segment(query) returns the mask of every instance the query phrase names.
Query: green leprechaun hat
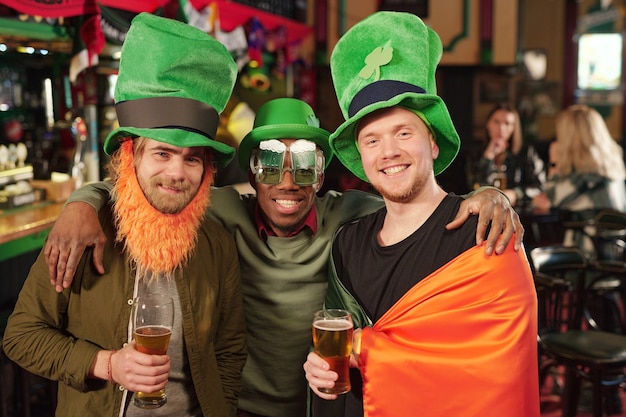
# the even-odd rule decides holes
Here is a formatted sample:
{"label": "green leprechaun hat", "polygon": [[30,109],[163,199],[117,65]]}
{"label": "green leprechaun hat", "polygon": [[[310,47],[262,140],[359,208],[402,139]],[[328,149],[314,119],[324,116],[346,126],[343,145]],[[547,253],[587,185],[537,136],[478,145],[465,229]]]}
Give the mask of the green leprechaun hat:
{"label": "green leprechaun hat", "polygon": [[253,150],[257,148],[261,141],[273,139],[307,139],[317,144],[324,152],[326,167],[332,158],[332,153],[329,143],[329,132],[319,127],[320,123],[310,106],[304,101],[292,98],[278,98],[263,104],[256,113],[253,128],[243,139],[239,146],[238,157],[241,168],[246,172],[250,166],[250,157]]}
{"label": "green leprechaun hat", "polygon": [[201,30],[182,22],[142,12],[134,18],[122,47],[122,56],[114,95],[119,127],[111,132],[105,140],[104,151],[110,155],[120,146],[119,138],[141,136],[180,147],[192,147],[201,146],[213,149],[215,163],[225,167],[233,158],[236,152],[233,148],[216,140],[219,117],[232,93],[237,75],[237,66],[225,46]]}
{"label": "green leprechaun hat", "polygon": [[437,94],[435,72],[442,54],[442,46],[439,36],[416,15],[398,12],[377,12],[358,23],[340,38],[331,55],[330,65],[332,78],[340,107],[346,120],[330,137],[331,148],[343,164],[358,177],[367,181],[356,142],[356,126],[363,117],[377,110],[398,105],[415,111],[426,123],[432,131],[440,151],[438,158],[434,162],[434,174],[438,174],[447,168],[457,155],[460,145],[460,140],[444,102]]}

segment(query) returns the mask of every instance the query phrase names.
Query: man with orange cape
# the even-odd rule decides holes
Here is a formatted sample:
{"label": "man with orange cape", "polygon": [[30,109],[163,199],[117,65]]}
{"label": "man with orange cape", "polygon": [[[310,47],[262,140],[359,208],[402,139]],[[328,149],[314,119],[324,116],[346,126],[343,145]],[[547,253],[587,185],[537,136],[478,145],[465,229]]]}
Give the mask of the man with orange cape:
{"label": "man with orange cape", "polygon": [[331,147],[343,164],[359,177],[367,181],[382,195],[386,206],[375,213],[341,227],[333,242],[330,282],[325,307],[351,310],[356,328],[351,391],[337,401],[337,395],[320,393],[319,388],[331,388],[338,376],[318,354],[310,353],[304,367],[310,387],[320,398],[336,401],[317,404],[316,415],[330,416],[329,406],[341,409],[338,414],[348,417],[447,416],[473,416],[500,415],[528,417],[539,416],[536,334],[536,298],[531,272],[523,251],[515,252],[510,244],[501,256],[486,257],[483,250],[475,245],[470,220],[458,229],[436,234],[455,212],[462,199],[439,188],[435,177],[453,161],[461,143],[443,100],[436,93],[435,71],[443,50],[439,37],[415,15],[380,11],[357,24],[340,39],[331,56],[331,70],[337,95],[346,120],[330,137]]}
{"label": "man with orange cape", "polygon": [[[241,373],[246,360],[246,341],[239,264],[234,240],[223,227],[205,217],[215,171],[213,164],[226,165],[234,156],[234,149],[214,140],[220,114],[232,92],[238,69],[225,47],[205,33],[187,24],[149,14],[135,16],[125,41],[115,93],[116,109],[120,126],[109,134],[103,148],[112,158],[108,169],[114,184],[111,197],[98,212],[99,223],[107,237],[103,255],[109,271],[101,276],[91,265],[89,252],[82,256],[72,285],[59,294],[50,285],[50,277],[42,250],[26,280],[4,334],[3,347],[8,357],[33,373],[59,382],[57,415],[67,417],[148,415],[131,402],[133,392],[151,393],[167,387],[167,403],[149,415],[208,417],[234,417],[241,385]],[[131,309],[137,297],[156,293],[173,299],[174,320],[166,356],[139,352],[133,336]]]}

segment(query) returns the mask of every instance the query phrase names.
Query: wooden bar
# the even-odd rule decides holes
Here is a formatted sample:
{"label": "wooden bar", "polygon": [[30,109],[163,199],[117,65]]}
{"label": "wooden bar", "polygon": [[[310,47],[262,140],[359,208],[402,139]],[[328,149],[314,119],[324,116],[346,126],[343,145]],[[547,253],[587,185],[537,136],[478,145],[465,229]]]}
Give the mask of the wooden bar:
{"label": "wooden bar", "polygon": [[2,261],[42,247],[45,237],[62,210],[64,203],[55,203],[47,202],[32,206],[0,212],[0,261]]}

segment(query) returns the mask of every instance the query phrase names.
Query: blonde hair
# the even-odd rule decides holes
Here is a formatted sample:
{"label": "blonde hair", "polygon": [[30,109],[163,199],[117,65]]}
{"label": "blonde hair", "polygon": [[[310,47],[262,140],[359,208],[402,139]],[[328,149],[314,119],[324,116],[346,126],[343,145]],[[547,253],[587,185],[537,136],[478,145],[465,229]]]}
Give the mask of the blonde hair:
{"label": "blonde hair", "polygon": [[[502,110],[513,114],[515,119],[514,124],[514,129],[509,139],[510,150],[515,156],[519,153],[522,147],[523,143],[522,132],[520,118],[518,111],[510,104],[506,102],[502,102],[497,104],[496,104],[487,116],[485,125],[487,125],[494,114],[498,111]],[[487,138],[487,146],[491,140],[491,139],[487,130],[486,134]]]}
{"label": "blonde hair", "polygon": [[626,176],[626,169],[622,158],[623,154],[622,149],[619,145],[611,136],[603,118],[596,110],[585,105],[573,105],[559,112],[556,121],[556,139],[559,145],[558,154],[558,175],[566,176],[573,172],[582,173],[595,173],[613,180],[624,180]]}

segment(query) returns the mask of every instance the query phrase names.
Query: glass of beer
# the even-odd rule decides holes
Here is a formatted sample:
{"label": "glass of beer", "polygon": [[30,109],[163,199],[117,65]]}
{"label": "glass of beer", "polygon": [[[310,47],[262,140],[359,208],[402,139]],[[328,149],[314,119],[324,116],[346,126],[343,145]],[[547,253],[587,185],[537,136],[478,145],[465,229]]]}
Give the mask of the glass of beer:
{"label": "glass of beer", "polygon": [[[136,348],[139,352],[158,355],[164,355],[167,351],[174,321],[174,307],[172,298],[161,294],[147,294],[137,298],[134,303],[133,313],[134,333]],[[133,396],[133,404],[139,408],[148,409],[158,408],[167,403],[167,397],[164,389],[155,392],[150,393],[142,392],[136,392]]]}
{"label": "glass of beer", "polygon": [[329,394],[341,394],[346,393],[351,390],[349,371],[349,364],[352,347],[353,331],[354,333],[352,318],[348,311],[339,309],[325,309],[316,312],[314,316],[313,325],[313,340],[316,353],[322,357],[330,366],[331,370],[337,372],[338,377],[333,388],[320,388],[319,391]]}
{"label": "glass of beer", "polygon": [[500,189],[500,190],[504,190],[507,189],[507,171],[506,173],[507,167],[504,165],[500,165],[502,166],[497,167],[497,172],[494,174],[493,179],[493,186]]}

